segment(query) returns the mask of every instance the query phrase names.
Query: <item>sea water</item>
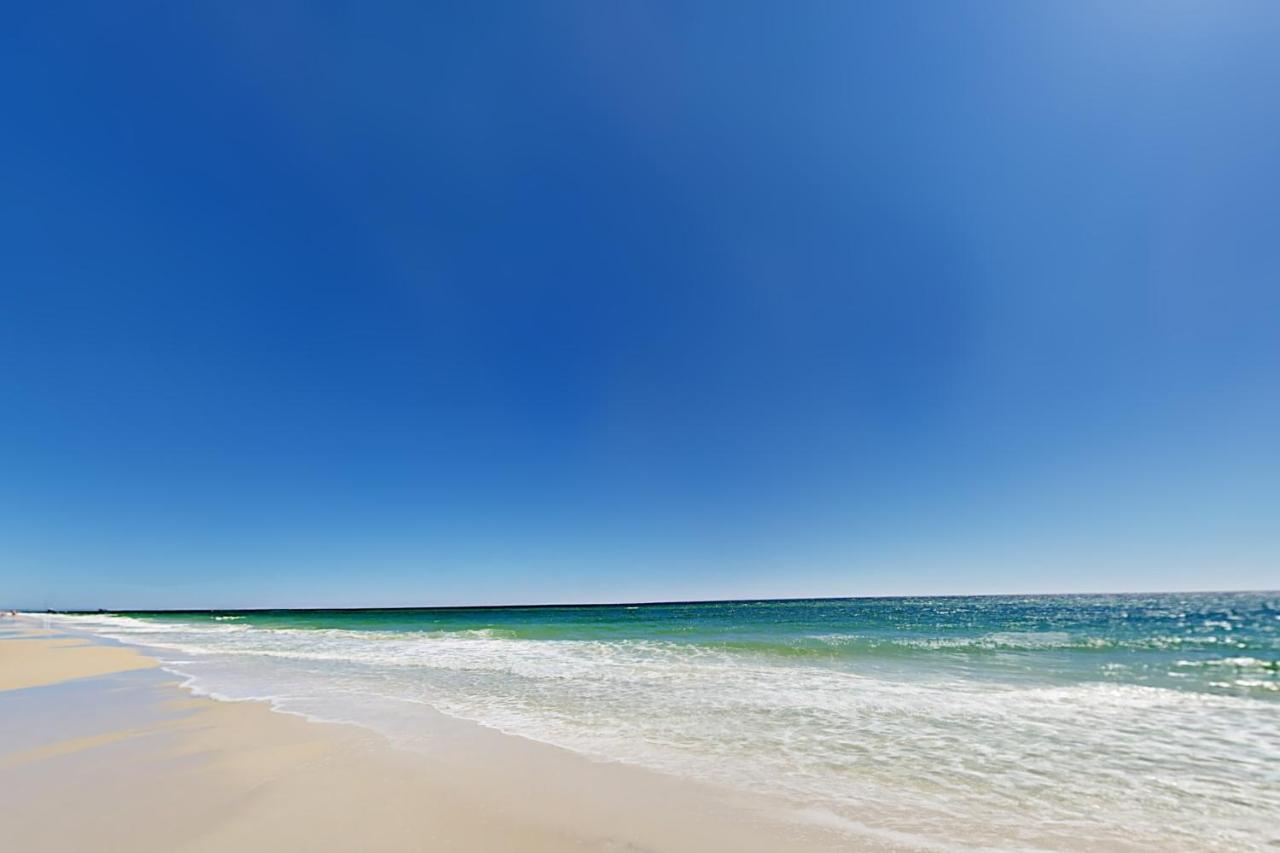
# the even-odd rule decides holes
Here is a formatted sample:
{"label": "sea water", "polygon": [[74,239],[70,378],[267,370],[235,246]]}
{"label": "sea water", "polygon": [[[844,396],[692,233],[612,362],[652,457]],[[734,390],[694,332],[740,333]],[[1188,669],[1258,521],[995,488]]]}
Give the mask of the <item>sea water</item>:
{"label": "sea water", "polygon": [[561,607],[129,613],[60,617],[84,629],[150,649],[198,690],[228,699],[269,698],[280,709],[366,724],[408,744],[431,710],[587,754],[773,795],[800,821],[817,821],[859,837],[909,849],[1260,849],[1280,845],[1280,593],[838,599]]}

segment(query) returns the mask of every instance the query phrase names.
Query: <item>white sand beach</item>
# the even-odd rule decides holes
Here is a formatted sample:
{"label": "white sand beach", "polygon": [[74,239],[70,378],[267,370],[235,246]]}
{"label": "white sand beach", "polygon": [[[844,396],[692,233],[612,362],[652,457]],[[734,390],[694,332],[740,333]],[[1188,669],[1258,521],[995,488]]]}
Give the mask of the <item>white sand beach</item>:
{"label": "white sand beach", "polygon": [[318,850],[473,851],[707,851],[848,850],[850,839],[789,818],[775,803],[617,764],[594,762],[569,752],[440,716],[427,749],[399,750],[375,733],[352,725],[315,722],[273,710],[264,702],[227,702],[193,696],[139,652],[39,628],[35,620],[5,621],[0,643],[0,819],[7,849],[29,851],[314,851]]}

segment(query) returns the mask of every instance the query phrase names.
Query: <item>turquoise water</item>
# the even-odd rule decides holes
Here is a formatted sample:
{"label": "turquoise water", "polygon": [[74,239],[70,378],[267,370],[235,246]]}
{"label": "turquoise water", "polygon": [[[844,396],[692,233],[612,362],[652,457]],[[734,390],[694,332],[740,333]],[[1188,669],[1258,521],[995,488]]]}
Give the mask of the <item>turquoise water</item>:
{"label": "turquoise water", "polygon": [[1053,682],[1090,679],[1280,699],[1280,593],[1207,593],[1191,595],[1035,596],[838,599],[587,606],[363,610],[281,610],[119,614],[149,620],[216,624],[232,620],[257,628],[458,634],[481,631],[503,639],[593,642],[655,641],[840,667],[910,667],[961,671],[971,676]]}
{"label": "turquoise water", "polygon": [[800,819],[840,826],[863,841],[905,848],[1065,849],[1094,846],[1136,849],[1237,849],[1268,846],[1280,833],[1280,593],[1207,594],[897,598],[518,608],[140,613],[66,617],[89,630],[149,647],[198,689],[228,698],[269,698],[285,710],[363,723],[410,746],[426,723],[412,709],[430,709],[588,754],[774,795]]}

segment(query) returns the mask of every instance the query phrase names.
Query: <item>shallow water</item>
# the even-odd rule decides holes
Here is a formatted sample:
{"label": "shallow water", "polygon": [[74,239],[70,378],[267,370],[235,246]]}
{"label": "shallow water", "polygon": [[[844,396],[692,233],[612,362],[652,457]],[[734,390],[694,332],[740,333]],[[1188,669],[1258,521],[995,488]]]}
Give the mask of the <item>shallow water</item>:
{"label": "shallow water", "polygon": [[269,698],[285,709],[373,726],[410,744],[414,736],[413,708],[425,705],[487,726],[603,757],[775,794],[794,805],[797,816],[910,848],[1085,849],[1240,849],[1280,843],[1280,593],[1206,594],[858,599],[585,607],[102,614],[60,617],[87,630],[149,647],[200,690],[231,698]]}

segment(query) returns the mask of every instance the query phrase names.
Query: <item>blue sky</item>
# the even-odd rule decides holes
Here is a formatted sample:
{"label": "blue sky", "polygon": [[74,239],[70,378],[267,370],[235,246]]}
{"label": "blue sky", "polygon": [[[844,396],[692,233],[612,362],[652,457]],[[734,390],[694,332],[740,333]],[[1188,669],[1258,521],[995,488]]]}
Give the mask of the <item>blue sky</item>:
{"label": "blue sky", "polygon": [[5,97],[0,315],[0,602],[31,607],[386,605],[1022,591],[1280,587],[1280,14],[1273,3],[266,3],[172,4],[20,4],[0,38]]}

